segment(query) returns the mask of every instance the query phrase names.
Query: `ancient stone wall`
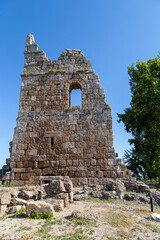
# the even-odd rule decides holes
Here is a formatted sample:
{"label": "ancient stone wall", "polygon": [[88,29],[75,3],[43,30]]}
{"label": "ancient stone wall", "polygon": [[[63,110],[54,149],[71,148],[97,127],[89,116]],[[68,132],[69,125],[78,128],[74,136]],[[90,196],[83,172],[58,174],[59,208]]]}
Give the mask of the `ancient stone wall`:
{"label": "ancient stone wall", "polygon": [[[80,50],[71,50],[67,49],[60,55],[59,59],[53,61],[48,59],[43,51],[38,49],[38,45],[34,43],[34,38],[32,34],[28,34],[26,42],[24,72],[22,75],[20,103],[19,112],[12,145],[11,161],[12,177],[12,181],[15,185],[34,184],[40,183],[40,176],[60,175],[65,176],[70,176],[74,184],[103,184],[106,178],[113,178],[130,177],[130,171],[126,170],[122,159],[117,159],[114,151],[113,142],[112,119],[110,106],[106,102],[104,90],[100,88],[99,79],[92,69],[91,64],[81,52]],[[82,107],[70,107],[70,94],[73,89],[81,89],[82,99]]]}

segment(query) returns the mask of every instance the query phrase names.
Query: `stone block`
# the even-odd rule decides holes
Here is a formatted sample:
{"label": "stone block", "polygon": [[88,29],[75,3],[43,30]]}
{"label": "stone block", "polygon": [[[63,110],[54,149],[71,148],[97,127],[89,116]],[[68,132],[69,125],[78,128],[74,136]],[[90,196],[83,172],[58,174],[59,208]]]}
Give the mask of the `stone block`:
{"label": "stone block", "polygon": [[21,190],[18,194],[18,198],[26,200],[28,200],[32,199],[36,197],[34,192],[33,191],[29,191]]}
{"label": "stone block", "polygon": [[42,169],[42,176],[49,175],[51,175],[53,171],[54,170],[50,167],[48,168]]}
{"label": "stone block", "polygon": [[67,193],[73,192],[73,185],[71,181],[72,180],[67,180],[69,181],[64,181],[64,184],[65,192],[69,192]]}
{"label": "stone block", "polygon": [[21,208],[25,206],[22,205],[14,205],[16,206],[11,206],[6,208],[6,213],[9,214],[15,213],[21,209]]}
{"label": "stone block", "polygon": [[29,217],[37,213],[49,213],[54,214],[54,210],[53,205],[50,204],[45,202],[46,201],[30,201],[32,202],[28,202],[26,206],[26,213],[28,217]]}
{"label": "stone block", "polygon": [[78,166],[78,160],[73,160],[73,166]]}
{"label": "stone block", "polygon": [[72,203],[73,201],[73,192],[69,192],[71,193],[68,193],[69,202]]}
{"label": "stone block", "polygon": [[0,194],[0,205],[6,205],[10,204],[11,199],[11,195],[10,192],[3,190],[5,191],[1,191]]}
{"label": "stone block", "polygon": [[68,193],[64,193],[63,195],[64,203],[64,207],[68,207],[69,205],[69,201],[70,203],[69,198],[69,197]]}
{"label": "stone block", "polygon": [[[23,199],[19,198],[12,198],[10,202],[9,206],[24,205],[28,204],[27,203],[27,201]],[[28,199],[27,198],[27,200],[28,200]]]}
{"label": "stone block", "polygon": [[21,173],[21,179],[24,180],[29,180],[30,178],[30,173]]}
{"label": "stone block", "polygon": [[28,173],[32,172],[32,168],[14,168],[13,171],[15,173]]}
{"label": "stone block", "polygon": [[[29,151],[31,152],[28,154],[35,156],[37,155],[37,149],[33,149]],[[24,154],[23,153],[23,155],[24,155]]]}
{"label": "stone block", "polygon": [[42,174],[42,170],[40,169],[33,169],[32,174],[32,175],[37,176],[41,176]]}
{"label": "stone block", "polygon": [[17,180],[19,181],[15,180],[12,180],[11,183],[16,186],[21,186],[25,185],[25,182],[22,180]]}
{"label": "stone block", "polygon": [[66,160],[60,160],[59,163],[60,167],[65,167],[66,165]]}
{"label": "stone block", "polygon": [[44,188],[45,191],[48,196],[49,194],[49,196],[53,194],[66,192],[65,191],[64,182],[61,180],[52,180],[52,181],[45,185]]}
{"label": "stone block", "polygon": [[3,217],[6,211],[7,207],[7,205],[0,205],[0,217]]}
{"label": "stone block", "polygon": [[98,178],[103,178],[103,171],[98,171]]}
{"label": "stone block", "polygon": [[53,205],[54,209],[56,212],[59,211],[63,211],[64,209],[64,200],[62,199],[56,199],[50,198],[52,199],[47,199],[50,204]]}

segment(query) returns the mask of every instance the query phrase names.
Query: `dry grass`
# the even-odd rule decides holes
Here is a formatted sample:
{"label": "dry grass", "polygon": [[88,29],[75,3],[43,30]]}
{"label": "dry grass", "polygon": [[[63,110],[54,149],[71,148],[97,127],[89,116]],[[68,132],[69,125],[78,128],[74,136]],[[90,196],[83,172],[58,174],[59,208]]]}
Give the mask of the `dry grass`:
{"label": "dry grass", "polygon": [[160,227],[158,227],[154,224],[150,222],[142,222],[142,224],[153,232],[158,233],[160,233]]}
{"label": "dry grass", "polygon": [[122,214],[118,213],[120,214],[114,213],[108,213],[106,219],[107,219],[107,223],[111,226],[119,229],[124,229],[132,226],[132,221],[130,217],[126,215]]}

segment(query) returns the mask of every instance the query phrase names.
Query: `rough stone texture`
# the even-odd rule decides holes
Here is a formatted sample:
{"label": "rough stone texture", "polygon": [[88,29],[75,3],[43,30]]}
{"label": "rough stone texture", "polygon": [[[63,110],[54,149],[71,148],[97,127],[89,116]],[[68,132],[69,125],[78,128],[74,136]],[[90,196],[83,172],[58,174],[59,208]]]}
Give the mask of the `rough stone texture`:
{"label": "rough stone texture", "polygon": [[156,213],[152,213],[154,214],[151,214],[151,218],[157,222],[160,222],[160,214]]}
{"label": "rough stone texture", "polygon": [[64,200],[62,199],[55,199],[49,198],[51,199],[47,199],[47,202],[51,204],[52,205],[53,205],[55,211],[62,211],[63,210],[65,206],[64,205]]}
{"label": "rough stone texture", "polygon": [[23,199],[17,198],[12,198],[9,205],[11,206],[22,205],[26,205],[27,203],[27,201]]}
{"label": "rough stone texture", "polygon": [[44,185],[45,192],[48,194],[46,195],[51,195],[53,194],[65,192],[65,189],[63,181],[59,180],[59,181],[54,180],[45,186]]}
{"label": "rough stone texture", "polygon": [[0,194],[0,205],[5,205],[10,204],[11,198],[11,197],[10,193],[4,190],[5,191],[1,191]]}
{"label": "rough stone texture", "polygon": [[14,189],[10,188],[10,191],[9,191],[11,195],[12,198],[17,198],[19,193],[19,190],[18,189]]}
{"label": "rough stone texture", "polygon": [[28,202],[26,206],[26,213],[28,217],[29,215],[29,218],[32,214],[39,213],[50,213],[54,214],[54,210],[53,205],[50,204],[45,202],[46,201],[30,201],[32,202]]}
{"label": "rough stone texture", "polygon": [[18,195],[18,199],[19,198],[26,200],[32,199],[36,198],[36,197],[33,191],[29,191],[21,190]]}
{"label": "rough stone texture", "polygon": [[20,210],[23,206],[24,205],[17,205],[13,206],[7,207],[6,212],[8,214],[14,213]]}
{"label": "rough stone texture", "polygon": [[[21,187],[14,187],[8,188],[0,187],[0,215],[3,216],[6,210],[6,213],[11,213],[15,212],[19,210],[20,206],[25,206],[29,204],[29,202],[33,203],[35,202],[36,207],[33,206],[33,209],[37,209],[38,212],[38,208],[40,206],[36,204],[40,204],[44,202],[48,203],[52,205],[54,210],[56,211],[60,211],[64,209],[64,207],[66,207],[71,203],[73,202],[73,188],[72,183],[69,177],[55,176],[42,176],[43,180],[49,182],[43,185],[29,186],[26,185]],[[32,211],[32,207],[31,205],[31,209]],[[44,209],[44,207],[41,208]]]}
{"label": "rough stone texture", "polygon": [[121,199],[123,199],[124,193],[124,191],[122,190],[116,190],[116,195]]}
{"label": "rough stone texture", "polygon": [[95,198],[102,198],[102,193],[99,191],[92,191],[91,193],[91,197],[92,196]]}
{"label": "rough stone texture", "polygon": [[[110,106],[106,102],[104,91],[99,84],[99,79],[92,69],[91,63],[86,58],[80,50],[75,50],[65,49],[57,60],[51,60],[47,58],[43,50],[38,50],[38,46],[35,42],[32,34],[27,35],[25,50],[25,57],[24,72],[22,75],[20,103],[18,116],[12,144],[11,159],[11,177],[13,185],[40,184],[41,182],[40,176],[58,175],[69,176],[75,185],[81,184],[86,185],[100,184],[105,185],[105,178],[120,178],[125,177],[130,178],[131,172],[125,168],[123,159],[116,158],[116,154],[114,150],[113,143],[112,118]],[[73,89],[81,89],[82,99],[82,107],[78,106],[74,107],[70,107],[70,94]]]}
{"label": "rough stone texture", "polygon": [[[55,176],[50,176],[52,177],[46,176],[48,177],[42,177],[41,179],[49,181],[49,183],[42,185],[41,188],[43,188],[43,192],[45,192],[45,198],[49,203],[51,202],[55,204],[54,207],[54,209],[59,211],[61,209],[68,206],[69,204],[73,202],[73,188],[71,180],[70,181],[69,177]],[[62,203],[63,201],[63,205]]]}
{"label": "rough stone texture", "polygon": [[75,195],[73,196],[73,200],[76,201],[83,200],[84,199],[88,199],[89,198],[88,194],[84,193],[81,194],[77,195]]}
{"label": "rough stone texture", "polygon": [[107,200],[110,199],[118,199],[118,197],[114,192],[110,192],[102,191],[103,198]]}
{"label": "rough stone texture", "polygon": [[122,180],[127,190],[139,192],[138,193],[142,192],[140,193],[149,193],[151,190],[148,185],[147,185],[141,181],[136,181],[136,179],[132,180],[126,179],[124,179]]}
{"label": "rough stone texture", "polygon": [[107,183],[106,181],[106,186],[107,190],[112,191],[122,190],[126,190],[126,188],[123,182],[119,180],[108,179]]}
{"label": "rough stone texture", "polygon": [[148,203],[149,205],[150,201],[150,198],[141,194],[131,193],[125,193],[124,198],[125,200],[130,201],[139,201],[144,203]]}
{"label": "rough stone texture", "polygon": [[91,220],[95,221],[97,217],[98,216],[95,216],[89,213],[86,213],[76,210],[74,212],[73,210],[71,217],[79,219],[84,219]]}
{"label": "rough stone texture", "polygon": [[7,207],[7,205],[0,205],[0,217],[3,217],[6,211]]}
{"label": "rough stone texture", "polygon": [[154,198],[156,203],[160,206],[160,191],[152,191],[153,198]]}
{"label": "rough stone texture", "polygon": [[[6,163],[2,168],[1,170],[0,168],[0,184],[6,185],[10,184],[11,177],[10,174],[10,169],[11,171],[10,164],[10,158],[8,158],[6,159]],[[9,150],[11,151],[11,148],[12,142],[10,142],[10,146]]]}

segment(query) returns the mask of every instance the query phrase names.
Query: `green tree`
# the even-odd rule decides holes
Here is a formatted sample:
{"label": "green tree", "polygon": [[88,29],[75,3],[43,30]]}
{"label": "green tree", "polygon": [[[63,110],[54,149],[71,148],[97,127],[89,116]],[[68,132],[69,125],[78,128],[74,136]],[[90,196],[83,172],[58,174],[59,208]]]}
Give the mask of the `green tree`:
{"label": "green tree", "polygon": [[128,69],[128,73],[130,77],[129,82],[132,96],[130,104],[130,107],[126,108],[123,114],[117,114],[119,118],[118,122],[123,121],[126,131],[132,133],[132,138],[128,140],[132,146],[131,150],[125,152],[125,156],[128,167],[132,170],[135,175],[139,177],[146,174],[150,177],[150,176],[155,177],[159,174],[159,181],[160,179],[160,54],[156,57],[148,60],[147,63],[142,61],[138,61],[135,67],[132,65]]}

